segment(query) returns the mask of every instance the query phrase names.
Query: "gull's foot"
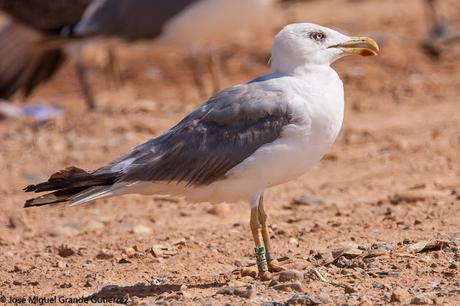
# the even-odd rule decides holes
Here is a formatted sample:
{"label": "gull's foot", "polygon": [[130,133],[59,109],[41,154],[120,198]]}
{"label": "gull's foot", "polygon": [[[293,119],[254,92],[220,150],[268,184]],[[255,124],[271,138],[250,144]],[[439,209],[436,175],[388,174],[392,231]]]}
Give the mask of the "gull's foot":
{"label": "gull's foot", "polygon": [[258,274],[260,274],[260,279],[263,281],[268,281],[272,279],[273,278],[273,274],[270,272],[266,271]]}
{"label": "gull's foot", "polygon": [[268,270],[271,272],[280,272],[286,270],[286,268],[282,267],[278,261],[278,260],[275,259],[273,260],[268,261]]}

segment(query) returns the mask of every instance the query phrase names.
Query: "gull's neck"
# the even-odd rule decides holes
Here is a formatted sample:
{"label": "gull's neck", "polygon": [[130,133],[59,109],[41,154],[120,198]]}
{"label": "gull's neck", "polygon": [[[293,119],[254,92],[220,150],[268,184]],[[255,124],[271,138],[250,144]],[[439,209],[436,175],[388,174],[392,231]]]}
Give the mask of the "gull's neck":
{"label": "gull's neck", "polygon": [[276,74],[287,75],[301,78],[310,77],[316,75],[332,74],[330,73],[336,74],[335,70],[326,64],[316,64],[292,65],[293,66],[288,65],[282,66],[284,65],[277,65],[274,63],[272,63],[272,73]]}

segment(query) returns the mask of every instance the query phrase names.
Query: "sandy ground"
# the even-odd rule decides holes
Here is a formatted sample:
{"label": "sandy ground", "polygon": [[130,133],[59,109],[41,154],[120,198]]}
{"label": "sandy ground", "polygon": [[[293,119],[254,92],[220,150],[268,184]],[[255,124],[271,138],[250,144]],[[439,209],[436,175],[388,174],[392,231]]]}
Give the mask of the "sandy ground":
{"label": "sandy ground", "polygon": [[[300,2],[282,10],[276,23],[261,30],[255,38],[237,41],[224,49],[224,85],[243,82],[266,72],[272,36],[283,22],[308,21],[335,27],[352,34],[369,35],[379,40],[382,52],[379,58],[345,58],[335,65],[346,86],[346,117],[343,129],[335,145],[320,165],[301,178],[265,191],[274,247],[289,272],[275,277],[275,281],[263,282],[241,274],[241,266],[254,264],[253,245],[248,225],[249,211],[246,203],[229,203],[213,207],[208,204],[190,204],[179,198],[127,196],[72,208],[62,205],[25,210],[21,207],[28,196],[21,191],[22,186],[45,179],[53,171],[73,165],[90,169],[111,160],[131,147],[165,130],[201,102],[180,51],[146,43],[129,46],[117,43],[125,85],[116,87],[108,81],[100,67],[103,53],[97,47],[88,47],[87,54],[99,104],[97,112],[86,114],[70,63],[29,99],[29,103],[43,101],[64,107],[68,111],[65,117],[37,126],[30,120],[0,120],[1,215],[0,219],[0,294],[8,298],[62,296],[68,298],[87,296],[112,297],[131,304],[192,305],[281,305],[297,294],[297,302],[308,305],[317,302],[344,305],[427,304],[460,305],[459,249],[460,243],[460,131],[459,97],[460,93],[460,45],[450,47],[440,61],[434,62],[424,56],[419,46],[426,32],[421,1],[412,0],[398,1],[347,1],[333,0]],[[457,18],[460,8],[456,1],[446,1],[448,15]],[[305,196],[320,199],[320,203],[305,201]],[[453,23],[460,30],[459,18]]]}

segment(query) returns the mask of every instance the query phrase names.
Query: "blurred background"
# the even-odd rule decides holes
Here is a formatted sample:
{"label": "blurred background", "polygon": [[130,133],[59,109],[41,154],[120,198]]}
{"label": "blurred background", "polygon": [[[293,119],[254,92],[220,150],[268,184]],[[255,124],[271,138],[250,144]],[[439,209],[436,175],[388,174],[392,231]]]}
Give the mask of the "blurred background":
{"label": "blurred background", "polygon": [[[118,9],[111,8],[108,1],[0,1],[0,194],[2,201],[0,220],[0,293],[31,294],[94,294],[109,283],[124,286],[130,295],[149,302],[177,295],[178,290],[155,288],[142,295],[129,286],[153,278],[161,278],[159,283],[186,285],[190,290],[176,299],[185,303],[199,297],[211,302],[236,301],[231,297],[214,296],[218,286],[234,280],[235,259],[245,263],[251,260],[251,241],[246,228],[249,211],[244,203],[225,203],[213,207],[207,204],[190,204],[179,198],[128,196],[73,208],[58,206],[26,210],[21,207],[27,197],[21,190],[24,186],[45,179],[56,170],[72,165],[90,169],[112,160],[130,148],[169,128],[219,89],[247,81],[267,72],[273,36],[287,23],[311,21],[351,35],[371,36],[380,44],[382,54],[375,58],[345,58],[334,64],[345,85],[346,111],[344,127],[332,150],[318,167],[298,180],[268,190],[266,197],[278,254],[289,255],[300,270],[314,264],[322,250],[330,250],[344,243],[354,243],[365,249],[378,242],[392,243],[403,252],[406,245],[422,240],[446,241],[452,249],[460,242],[459,216],[460,150],[460,2],[455,0],[315,0],[187,1],[131,1],[147,6],[140,9],[117,0]],[[343,293],[343,289],[313,281],[307,287],[310,292],[332,302],[389,302],[394,288],[403,287],[400,300],[415,298],[419,293],[436,295],[437,301],[453,302],[458,296],[458,269],[450,265],[458,261],[458,249],[450,253],[415,255],[408,268],[406,259],[389,259],[372,263],[381,271],[406,271],[391,279],[368,276],[373,267],[360,266],[368,275],[349,268],[322,266],[331,279],[349,280],[346,275],[355,275],[354,292]],[[290,294],[257,287],[261,295],[252,300],[256,302],[285,298]],[[163,256],[153,256],[149,250],[158,245],[165,247]],[[62,257],[63,244],[74,253]],[[433,287],[430,282],[444,283]]]}

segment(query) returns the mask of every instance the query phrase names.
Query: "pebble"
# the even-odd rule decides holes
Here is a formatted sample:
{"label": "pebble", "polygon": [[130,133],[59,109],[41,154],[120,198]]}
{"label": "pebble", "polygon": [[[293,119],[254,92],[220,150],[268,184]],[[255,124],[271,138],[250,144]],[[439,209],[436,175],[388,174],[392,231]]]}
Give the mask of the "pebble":
{"label": "pebble", "polygon": [[57,267],[63,269],[61,268],[66,268],[67,264],[65,262],[61,261],[59,261],[59,263],[58,261],[56,265]]}
{"label": "pebble", "polygon": [[397,248],[397,244],[395,243],[388,243],[382,242],[378,242],[373,244],[372,244],[371,248],[374,249],[388,250],[392,250]]}
{"label": "pebble", "polygon": [[132,229],[132,233],[140,235],[150,235],[152,232],[151,228],[142,224],[136,224]]}
{"label": "pebble", "polygon": [[228,204],[226,203],[220,203],[212,205],[211,209],[208,210],[208,213],[212,215],[219,216],[225,216],[230,210],[230,208]]}
{"label": "pebble", "polygon": [[309,206],[317,206],[324,205],[324,201],[322,199],[318,198],[310,197],[306,196],[302,196],[301,198],[295,199],[290,203],[293,205],[297,205],[302,206],[300,205]]}
{"label": "pebble", "polygon": [[304,276],[303,272],[296,270],[285,270],[287,271],[282,271],[279,275],[278,281],[281,282],[286,282],[299,281],[303,280]]}
{"label": "pebble", "polygon": [[410,304],[421,305],[433,304],[433,300],[423,295],[419,295],[412,298]]}
{"label": "pebble", "polygon": [[325,303],[321,300],[313,298],[307,295],[297,294],[296,294],[290,298],[286,303],[288,305],[308,305],[306,306],[312,305],[316,305],[323,304]]}
{"label": "pebble", "polygon": [[290,245],[298,246],[299,244],[299,242],[296,238],[292,237],[288,239],[290,240],[288,241]]}
{"label": "pebble", "polygon": [[390,198],[390,202],[393,204],[398,204],[402,202],[413,202],[420,201],[428,199],[436,199],[441,198],[446,196],[446,193],[441,191],[436,190],[420,189],[412,189],[414,190],[409,190],[403,191],[394,195]]}
{"label": "pebble", "polygon": [[234,287],[228,287],[218,290],[216,294],[228,295],[232,295],[237,296],[244,298],[249,299],[251,298],[254,292],[253,288],[252,286],[248,286],[244,288]]}
{"label": "pebble", "polygon": [[108,259],[112,259],[114,256],[112,252],[109,252],[111,251],[107,249],[103,249],[96,255],[96,259],[104,259],[104,260]]}
{"label": "pebble", "polygon": [[275,284],[272,288],[279,291],[290,291],[292,290],[298,292],[303,292],[304,290],[301,283],[299,282],[292,282],[290,283],[284,283],[276,285]]}
{"label": "pebble", "polygon": [[249,266],[251,267],[244,267],[241,272],[242,277],[249,276],[253,278],[256,278],[257,276],[257,268],[253,266]]}
{"label": "pebble", "polygon": [[136,251],[133,247],[126,247],[123,251],[128,257],[129,258],[130,258],[135,256],[137,252]]}

